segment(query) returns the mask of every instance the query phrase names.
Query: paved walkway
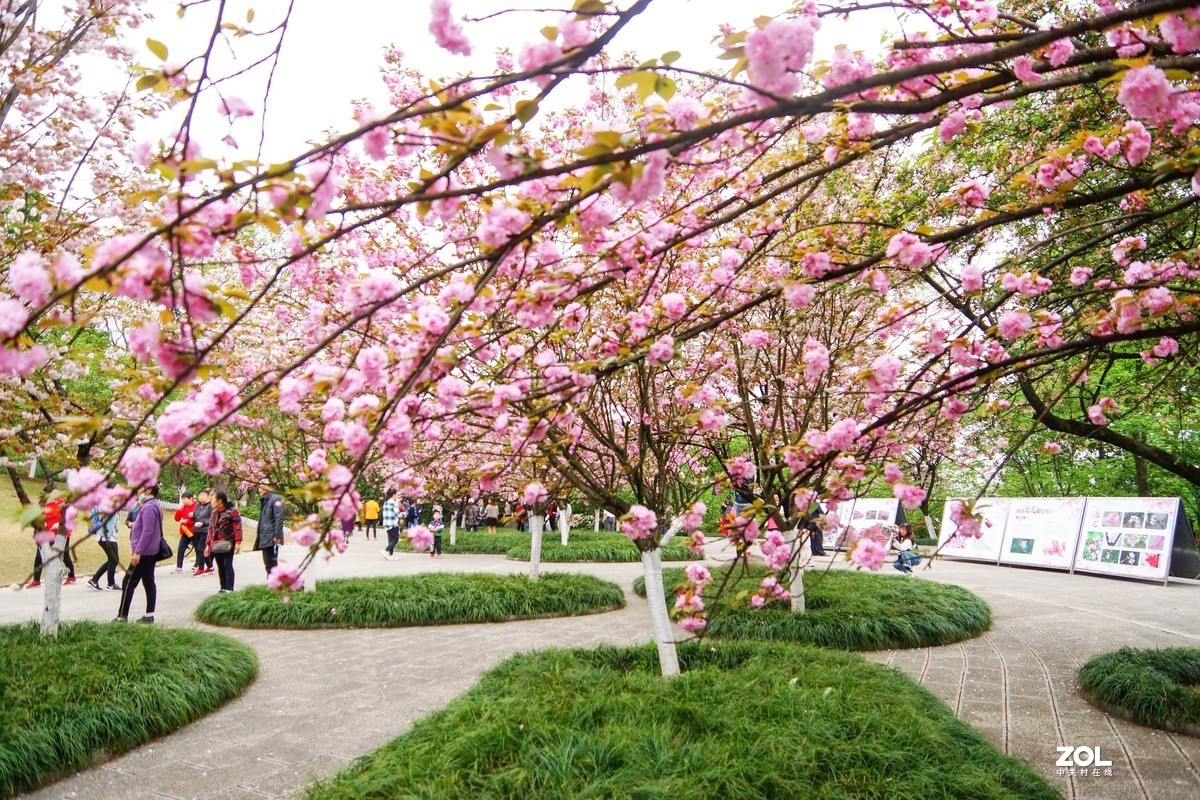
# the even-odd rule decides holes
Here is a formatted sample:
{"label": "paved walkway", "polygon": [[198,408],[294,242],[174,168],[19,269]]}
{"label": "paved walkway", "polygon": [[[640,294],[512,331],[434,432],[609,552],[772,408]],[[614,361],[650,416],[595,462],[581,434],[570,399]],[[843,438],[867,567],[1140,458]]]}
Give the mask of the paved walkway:
{"label": "paved walkway", "polygon": [[[296,797],[314,778],[327,775],[406,730],[414,720],[444,705],[471,686],[481,673],[515,652],[555,646],[576,647],[649,641],[646,603],[630,591],[640,564],[543,565],[545,570],[586,571],[625,585],[628,607],[604,615],[495,624],[385,630],[282,632],[220,630],[253,646],[260,658],[260,677],[241,697],[187,728],[28,796],[32,798],[156,799],[223,798],[233,800]],[[1167,586],[955,562],[940,562],[917,577],[961,584],[991,603],[996,621],[988,635],[955,646],[867,654],[870,659],[898,668],[924,684],[1004,751],[1023,758],[1070,797],[1085,800],[1170,800],[1200,796],[1200,739],[1156,732],[1106,716],[1080,699],[1074,681],[1075,669],[1093,655],[1122,646],[1200,646],[1200,583],[1182,582]],[[395,562],[381,560],[376,547],[355,539],[348,553],[316,567],[317,578],[443,571],[522,572],[526,566],[494,556],[448,556],[439,561],[408,553]],[[216,589],[215,576],[170,575],[160,570],[158,624],[191,625],[194,606]],[[80,583],[64,589],[64,618],[105,620],[114,616],[117,593],[98,594]],[[1095,747],[1112,763],[1112,775],[1056,775],[1059,744]],[[40,615],[40,591],[0,594],[0,624]],[[239,586],[263,582],[263,571],[256,553],[238,557]],[[300,550],[285,547],[284,560],[296,560]]]}

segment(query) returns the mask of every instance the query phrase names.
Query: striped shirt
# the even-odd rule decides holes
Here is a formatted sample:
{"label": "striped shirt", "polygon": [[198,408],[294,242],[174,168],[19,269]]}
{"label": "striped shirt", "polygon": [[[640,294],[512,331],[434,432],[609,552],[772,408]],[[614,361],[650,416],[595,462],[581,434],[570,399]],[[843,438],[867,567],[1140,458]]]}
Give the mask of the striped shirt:
{"label": "striped shirt", "polygon": [[393,498],[386,500],[382,507],[382,526],[385,530],[393,528],[399,527],[399,509],[397,501]]}

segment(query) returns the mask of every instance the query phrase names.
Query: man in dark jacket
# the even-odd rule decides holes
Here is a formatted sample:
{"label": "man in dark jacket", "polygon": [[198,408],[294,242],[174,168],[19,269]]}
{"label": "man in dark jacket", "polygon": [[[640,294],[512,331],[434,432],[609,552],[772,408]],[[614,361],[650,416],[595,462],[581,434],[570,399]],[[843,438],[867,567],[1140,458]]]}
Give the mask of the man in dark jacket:
{"label": "man in dark jacket", "polygon": [[131,555],[129,561],[129,571],[125,573],[117,621],[126,622],[134,593],[139,583],[144,586],[146,597],[146,614],[137,621],[143,623],[153,623],[156,604],[156,588],[154,572],[163,536],[163,513],[158,501],[159,487],[155,485],[142,490],[140,496],[141,501],[130,537]]}
{"label": "man in dark jacket", "polygon": [[261,497],[255,550],[261,550],[265,569],[269,577],[271,571],[278,563],[279,547],[283,542],[284,504],[282,498],[275,492],[269,490]]}
{"label": "man in dark jacket", "polygon": [[213,572],[213,566],[212,557],[205,555],[211,525],[212,505],[212,489],[204,488],[197,495],[197,502],[192,513],[193,528],[194,532],[193,541],[193,547],[195,554],[194,575],[203,575]]}

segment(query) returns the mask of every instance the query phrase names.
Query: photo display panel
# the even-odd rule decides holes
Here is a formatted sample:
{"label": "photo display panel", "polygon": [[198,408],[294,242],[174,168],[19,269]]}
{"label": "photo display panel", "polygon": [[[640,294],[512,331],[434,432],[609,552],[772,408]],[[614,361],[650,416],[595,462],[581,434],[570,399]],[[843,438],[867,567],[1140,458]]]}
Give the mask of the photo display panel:
{"label": "photo display panel", "polygon": [[1001,564],[1042,567],[1066,570],[1071,568],[1085,506],[1085,498],[1012,498],[1000,553]]}
{"label": "photo display panel", "polygon": [[842,525],[834,545],[835,549],[846,549],[854,546],[862,532],[876,526],[882,526],[882,541],[886,542],[891,532],[887,527],[895,524],[900,516],[900,506],[898,498],[857,498],[849,503],[843,503],[839,509],[839,517]]}
{"label": "photo display panel", "polygon": [[1013,501],[1008,498],[982,498],[975,504],[975,511],[983,516],[980,537],[954,537],[958,527],[950,518],[953,503],[964,498],[947,499],[944,509],[939,538],[939,554],[948,558],[997,562],[1001,552],[1010,505]]}
{"label": "photo display panel", "polygon": [[1177,498],[1119,498],[1088,498],[1086,505],[1074,567],[1076,571],[1158,580],[1166,577],[1175,533],[1179,502]]}

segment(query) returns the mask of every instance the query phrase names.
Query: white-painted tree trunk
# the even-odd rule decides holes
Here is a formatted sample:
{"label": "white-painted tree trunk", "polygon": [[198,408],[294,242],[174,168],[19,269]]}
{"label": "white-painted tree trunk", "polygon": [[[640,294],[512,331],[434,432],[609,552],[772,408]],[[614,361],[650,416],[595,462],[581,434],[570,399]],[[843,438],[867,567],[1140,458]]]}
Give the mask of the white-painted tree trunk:
{"label": "white-painted tree trunk", "polygon": [[660,667],[663,677],[670,677],[680,673],[674,636],[668,614],[662,576],[661,549],[655,548],[642,553],[647,602],[649,607],[654,637],[660,661]]}
{"label": "white-painted tree trunk", "polygon": [[601,516],[601,512],[598,508],[594,510],[594,532],[600,532]]}
{"label": "white-painted tree trunk", "polygon": [[540,511],[532,511],[529,517],[531,533],[531,547],[529,576],[531,580],[538,581],[543,532],[544,513]]}
{"label": "white-painted tree trunk", "polygon": [[450,520],[449,533],[451,545],[456,545],[457,527],[457,515],[452,512]]}
{"label": "white-painted tree trunk", "polygon": [[938,535],[933,520],[930,515],[924,514],[924,520],[926,525],[927,537],[937,541],[938,539]]}
{"label": "white-painted tree trunk", "polygon": [[40,545],[43,563],[42,579],[44,588],[44,607],[41,628],[42,636],[53,636],[57,635],[61,614],[61,606],[64,566],[62,556],[68,546],[66,537],[60,534],[56,537],[52,547],[49,543]]}
{"label": "white-painted tree trunk", "polygon": [[683,520],[683,516],[675,516],[667,530],[660,543],[660,547],[665,547],[682,528]]}
{"label": "white-painted tree trunk", "polygon": [[811,547],[809,537],[802,535],[801,529],[795,528],[787,534],[790,539],[792,556],[791,562],[790,597],[791,612],[796,613],[803,613],[806,609],[806,602],[803,578],[805,568],[812,558]]}
{"label": "white-painted tree trunk", "polygon": [[570,530],[570,518],[571,514],[570,505],[564,509],[560,509],[558,513],[558,523],[561,539],[561,543],[564,547],[568,545]]}

